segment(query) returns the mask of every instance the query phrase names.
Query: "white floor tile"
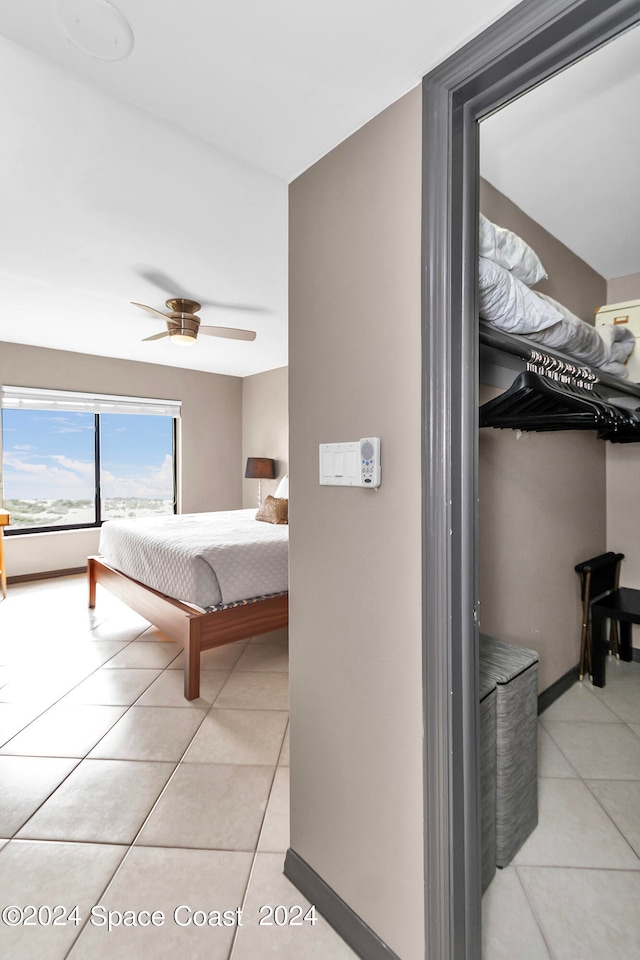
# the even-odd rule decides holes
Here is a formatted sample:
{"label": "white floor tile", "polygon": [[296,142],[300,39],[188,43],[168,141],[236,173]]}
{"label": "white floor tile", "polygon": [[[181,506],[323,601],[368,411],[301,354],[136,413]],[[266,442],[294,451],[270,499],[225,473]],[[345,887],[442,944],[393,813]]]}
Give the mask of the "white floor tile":
{"label": "white floor tile", "polygon": [[288,675],[280,673],[256,672],[233,672],[217,699],[213,709],[220,708],[288,710],[289,704]]}
{"label": "white floor tile", "polygon": [[[316,910],[313,915],[307,914],[311,905],[283,874],[283,855],[279,853],[258,853],[252,873],[243,913],[243,925],[239,929],[230,960],[268,960],[273,957],[282,960],[357,960],[357,956]],[[260,920],[269,920],[269,914],[260,908],[279,905],[302,908],[295,912],[296,920],[300,919],[300,924],[271,925],[261,924]]]}
{"label": "white floor tile", "polygon": [[282,644],[262,642],[249,644],[239,659],[235,667],[236,671],[260,671],[288,673],[288,648]]}
{"label": "white floor tile", "polygon": [[516,865],[543,865],[577,867],[589,867],[640,870],[640,861],[582,780],[570,779],[540,779],[539,784],[539,824],[512,861]]}
{"label": "white floor tile", "polygon": [[539,867],[523,867],[518,869],[526,894],[533,907],[554,960],[604,960],[609,957],[618,960],[636,960],[640,954],[640,919],[635,907],[640,897],[640,872],[612,871]]}
{"label": "white floor tile", "polygon": [[92,906],[96,904],[126,851],[126,847],[116,845],[11,841],[0,850],[0,902],[4,905],[60,905],[68,909],[69,913],[77,906],[78,910],[65,924],[10,927],[3,925],[0,934],[3,957],[20,960],[63,960],[82,926],[75,926],[75,916],[79,918],[81,924],[86,921]]}
{"label": "white floor tile", "polygon": [[126,713],[94,748],[89,755],[91,759],[111,759],[157,761],[179,761],[206,714],[204,709],[188,709],[169,707],[155,707],[133,706]]}
{"label": "white floor tile", "polygon": [[255,850],[265,811],[273,777],[273,769],[268,767],[212,764],[181,764],[139,835],[137,844],[248,851]]}
{"label": "white floor tile", "polygon": [[540,715],[540,720],[544,726],[551,721],[562,721],[609,722],[614,723],[619,722],[619,718],[592,692],[591,685],[576,683]]}
{"label": "white floor tile", "polygon": [[[100,901],[105,910],[154,910],[163,913],[164,922],[161,926],[129,927],[119,926],[108,933],[105,927],[87,925],[69,956],[70,960],[173,960],[177,957],[193,960],[227,960],[235,931],[252,861],[252,853],[134,847],[123,863],[112,884]],[[215,925],[215,911],[229,915],[221,918],[221,925]],[[212,921],[199,926],[194,921],[204,918]]]}
{"label": "white floor tile", "polygon": [[196,700],[187,701],[184,696],[184,676],[181,670],[166,669],[145,692],[137,702],[137,706],[169,706],[185,708],[194,708],[203,707],[209,709],[229,676],[227,672],[207,670],[200,673],[200,695]]}
{"label": "white floor tile", "polygon": [[2,786],[0,793],[0,836],[12,837],[78,764],[79,760],[41,757],[2,756],[0,760],[0,782]]}
{"label": "white floor tile", "polygon": [[640,779],[640,740],[625,724],[569,722],[546,722],[545,727],[555,742],[581,777],[585,779]]}
{"label": "white floor tile", "polygon": [[290,766],[290,724],[289,724],[286,731],[279,760],[279,764],[285,766]]}
{"label": "white floor tile", "polygon": [[20,731],[45,710],[36,704],[20,703],[8,703],[0,702],[0,746]]}
{"label": "white floor tile", "polygon": [[98,704],[105,705],[129,705],[135,702],[160,674],[160,670],[146,669],[123,669],[115,670],[101,667],[67,694],[63,702],[67,704],[72,703]]}
{"label": "white floor tile", "polygon": [[109,668],[153,668],[163,669],[177,657],[182,649],[179,644],[174,642],[154,643],[133,642],[105,664]]}
{"label": "white floor tile", "polygon": [[524,891],[515,866],[511,866],[497,871],[488,889],[483,896],[482,905],[483,942],[482,953],[483,960],[514,960],[519,957],[523,960],[553,960],[550,954],[539,926]]}
{"label": "white floor tile", "polygon": [[290,807],[289,800],[290,779],[288,767],[280,766],[276,771],[258,844],[258,852],[273,852],[285,854],[290,845],[289,814]]}
{"label": "white floor tile", "polygon": [[287,713],[282,711],[238,710],[216,709],[209,712],[189,747],[184,758],[184,762],[242,764],[275,766],[279,757],[287,721]]}
{"label": "white floor tile", "polygon": [[[230,673],[247,645],[247,641],[239,641],[227,644],[208,650],[201,652],[201,671],[210,670]],[[170,669],[184,669],[184,651],[170,664]]]}
{"label": "white floor tile", "polygon": [[627,723],[640,723],[640,676],[635,682],[623,682],[608,684],[603,688],[594,688],[597,698],[604,704],[620,719]]}
{"label": "white floor tile", "polygon": [[127,708],[120,706],[72,705],[56,704],[49,709],[3,746],[0,750],[2,754],[39,756],[84,757],[98,741],[123,714]]}
{"label": "white floor tile", "polygon": [[587,781],[587,785],[598,801],[606,811],[622,834],[640,857],[640,781],[601,781]]}
{"label": "white floor tile", "polygon": [[20,830],[20,837],[34,839],[53,839],[111,844],[131,844],[175,768],[175,764],[169,763],[104,760],[84,760]]}
{"label": "white floor tile", "polygon": [[542,724],[538,723],[538,777],[569,778],[578,778],[577,773],[552,739]]}

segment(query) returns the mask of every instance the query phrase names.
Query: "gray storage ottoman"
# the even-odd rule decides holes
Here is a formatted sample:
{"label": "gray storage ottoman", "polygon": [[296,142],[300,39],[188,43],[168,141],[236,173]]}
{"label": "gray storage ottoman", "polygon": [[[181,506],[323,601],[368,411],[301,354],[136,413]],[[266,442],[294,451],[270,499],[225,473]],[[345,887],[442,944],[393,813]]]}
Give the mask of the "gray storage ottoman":
{"label": "gray storage ottoman", "polygon": [[484,635],[480,635],[480,666],[482,673],[493,677],[496,684],[496,865],[502,867],[507,866],[538,823],[537,790],[537,726],[538,656],[536,652]]}
{"label": "gray storage ottoman", "polygon": [[496,683],[491,674],[484,671],[481,665],[480,670],[480,706],[479,710],[480,748],[480,785],[482,893],[487,889],[496,871],[496,693]]}

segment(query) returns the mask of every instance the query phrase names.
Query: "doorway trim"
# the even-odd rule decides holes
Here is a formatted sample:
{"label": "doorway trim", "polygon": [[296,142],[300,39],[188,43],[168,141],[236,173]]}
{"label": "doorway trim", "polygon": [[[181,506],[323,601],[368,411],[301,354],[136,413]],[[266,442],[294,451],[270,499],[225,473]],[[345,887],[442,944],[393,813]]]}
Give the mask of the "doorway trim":
{"label": "doorway trim", "polygon": [[425,741],[425,907],[426,955],[432,960],[482,960],[478,735],[477,432],[478,348],[477,298],[478,204],[478,121],[640,21],[640,0],[524,0],[423,79],[423,479],[423,670]]}

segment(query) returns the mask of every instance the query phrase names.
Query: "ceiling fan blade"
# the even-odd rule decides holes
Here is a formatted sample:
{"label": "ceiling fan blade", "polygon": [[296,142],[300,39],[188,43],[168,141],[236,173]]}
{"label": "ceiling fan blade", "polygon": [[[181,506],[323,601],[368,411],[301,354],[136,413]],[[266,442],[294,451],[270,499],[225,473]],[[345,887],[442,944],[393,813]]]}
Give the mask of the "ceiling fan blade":
{"label": "ceiling fan blade", "polygon": [[163,332],[145,338],[140,342],[144,342],[156,340],[170,336],[169,331],[163,331]]}
{"label": "ceiling fan blade", "polygon": [[170,321],[171,319],[168,315],[152,307],[145,304],[134,302],[132,300],[131,304],[137,306],[155,315],[160,317],[166,321]]}
{"label": "ceiling fan blade", "polygon": [[[146,280],[171,297],[180,297],[187,300],[192,297],[193,293],[185,291],[184,287],[169,276],[161,271],[145,267],[136,270],[139,276]],[[263,314],[270,313],[267,308],[250,304],[230,303],[197,297],[202,306],[216,309],[240,311]]]}
{"label": "ceiling fan blade", "polygon": [[190,298],[191,294],[185,291],[180,284],[176,284],[173,279],[160,271],[144,268],[137,271],[139,275],[165,293],[165,295],[173,297]]}
{"label": "ceiling fan blade", "polygon": [[205,335],[245,341],[253,341],[256,337],[256,331],[234,328],[215,326],[202,326],[198,329],[200,333]]}

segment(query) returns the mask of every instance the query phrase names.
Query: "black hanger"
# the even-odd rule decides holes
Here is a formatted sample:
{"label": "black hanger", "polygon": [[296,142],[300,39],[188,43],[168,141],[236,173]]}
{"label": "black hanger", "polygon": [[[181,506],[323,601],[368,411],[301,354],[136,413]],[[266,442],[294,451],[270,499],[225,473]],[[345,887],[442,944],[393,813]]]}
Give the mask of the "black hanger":
{"label": "black hanger", "polygon": [[640,407],[637,413],[618,407],[598,395],[596,391],[586,388],[581,380],[573,383],[568,375],[563,374],[561,379],[528,370],[518,375],[512,385],[505,393],[482,405],[479,412],[479,423],[481,427],[492,427],[518,429],[525,431],[596,430],[599,437],[617,442],[640,441]]}

